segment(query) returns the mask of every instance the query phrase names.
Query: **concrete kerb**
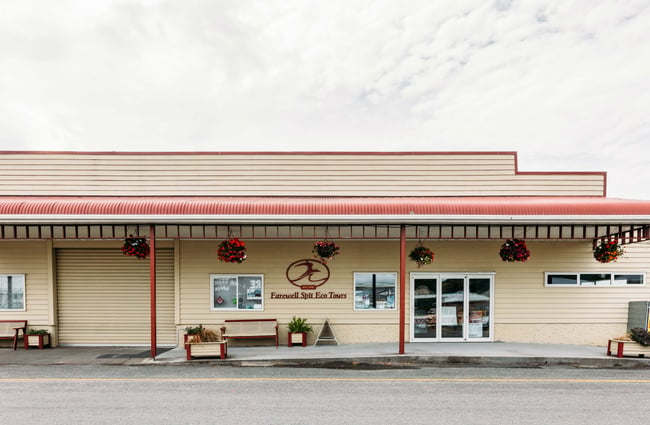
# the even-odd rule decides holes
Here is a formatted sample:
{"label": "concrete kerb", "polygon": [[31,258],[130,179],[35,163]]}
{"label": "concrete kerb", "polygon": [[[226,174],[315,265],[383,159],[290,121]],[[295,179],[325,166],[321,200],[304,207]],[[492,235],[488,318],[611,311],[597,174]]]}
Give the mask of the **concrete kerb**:
{"label": "concrete kerb", "polygon": [[328,358],[258,359],[234,359],[200,358],[189,361],[164,361],[148,359],[146,363],[162,365],[240,367],[321,368],[366,370],[379,369],[411,369],[425,367],[472,367],[495,368],[547,368],[551,367],[605,369],[650,369],[650,359],[637,358],[570,358],[548,357],[493,357],[471,356],[440,356],[403,355],[399,356],[375,356]]}
{"label": "concrete kerb", "polygon": [[586,368],[650,369],[650,359],[629,357],[619,358],[605,355],[605,348],[558,345],[494,343],[490,345],[460,345],[448,344],[408,346],[407,354],[394,354],[395,344],[350,345],[326,348],[322,347],[303,348],[231,347],[228,359],[200,358],[187,361],[183,347],[162,349],[155,360],[150,358],[148,347],[61,347],[42,350],[12,350],[8,348],[0,348],[0,365],[53,365],[182,366],[280,367],[359,369],[378,369],[432,367],[476,367],[531,368],[561,367]]}

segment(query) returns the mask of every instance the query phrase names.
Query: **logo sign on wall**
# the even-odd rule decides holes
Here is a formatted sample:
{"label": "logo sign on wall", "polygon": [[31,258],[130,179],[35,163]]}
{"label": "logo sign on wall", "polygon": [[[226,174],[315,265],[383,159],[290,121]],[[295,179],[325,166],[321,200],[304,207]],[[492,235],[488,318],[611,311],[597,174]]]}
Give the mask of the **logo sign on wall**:
{"label": "logo sign on wall", "polygon": [[303,290],[312,290],[326,283],[330,277],[330,271],[326,264],[318,260],[312,259],[302,259],[294,262],[289,265],[286,271],[286,277],[291,284],[298,287]]}

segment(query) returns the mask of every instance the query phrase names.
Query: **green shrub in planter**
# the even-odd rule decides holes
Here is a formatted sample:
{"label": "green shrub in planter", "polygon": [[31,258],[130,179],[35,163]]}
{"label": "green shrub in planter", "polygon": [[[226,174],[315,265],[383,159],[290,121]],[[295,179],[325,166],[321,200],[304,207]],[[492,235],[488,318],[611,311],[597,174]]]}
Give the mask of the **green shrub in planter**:
{"label": "green shrub in planter", "polygon": [[650,333],[646,330],[642,328],[634,328],[630,330],[629,334],[632,340],[638,343],[643,346],[650,346]]}
{"label": "green shrub in planter", "polygon": [[288,325],[289,332],[293,333],[312,332],[312,327],[308,324],[306,319],[294,316]]}

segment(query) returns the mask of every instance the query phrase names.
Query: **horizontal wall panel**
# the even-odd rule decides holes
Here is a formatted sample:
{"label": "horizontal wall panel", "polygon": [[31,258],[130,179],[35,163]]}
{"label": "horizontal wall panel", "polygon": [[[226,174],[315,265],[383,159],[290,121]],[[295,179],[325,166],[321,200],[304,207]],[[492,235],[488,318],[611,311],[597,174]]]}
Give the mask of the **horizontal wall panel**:
{"label": "horizontal wall panel", "polygon": [[[399,241],[335,241],[341,247],[340,254],[327,264],[331,273],[330,281],[315,290],[302,291],[289,283],[286,277],[286,268],[292,261],[312,257],[310,241],[247,241],[248,258],[243,264],[224,264],[215,257],[217,242],[182,240],[180,244],[180,327],[201,324],[207,327],[219,328],[225,319],[248,318],[276,318],[280,322],[281,338],[286,338],[286,325],[293,315],[307,318],[316,330],[325,317],[330,320],[340,343],[398,341],[399,311],[354,311],[353,272],[399,272]],[[523,337],[513,334],[510,326],[520,326],[525,330],[535,324],[535,342],[567,342],[555,338],[553,332],[544,332],[544,327],[555,330],[565,327],[580,329],[594,326],[600,329],[619,329],[622,334],[627,321],[628,301],[650,299],[650,285],[622,287],[548,287],[544,285],[545,272],[553,271],[646,273],[650,279],[650,243],[639,243],[628,246],[626,255],[613,264],[601,264],[593,259],[591,241],[569,242],[528,241],[531,257],[526,263],[517,264],[501,262],[498,253],[502,241],[444,241],[423,239],[422,243],[435,253],[434,263],[418,268],[412,261],[407,261],[407,291],[410,280],[410,273],[440,273],[487,272],[494,273],[494,303],[495,339],[516,341]],[[264,311],[210,311],[210,274],[264,274]],[[346,299],[271,299],[271,293],[296,293],[333,292],[347,295]],[[598,344],[615,335],[602,335],[602,340],[593,339],[599,333],[594,329],[575,336],[582,339],[575,343]],[[407,292],[406,304],[406,321],[410,321],[410,300]],[[417,244],[413,241],[407,241],[407,252]]]}
{"label": "horizontal wall panel", "polygon": [[0,195],[55,195],[144,196],[159,195],[234,196],[256,195],[261,196],[329,196],[333,193],[342,196],[544,196],[602,196],[604,189],[604,173],[517,173],[515,153],[454,154],[434,153],[410,154],[227,154],[214,153],[192,154],[117,154],[17,153],[0,155]]}
{"label": "horizontal wall panel", "polygon": [[35,328],[49,328],[53,323],[53,319],[50,315],[49,301],[50,297],[50,291],[48,255],[48,243],[44,241],[0,241],[0,274],[25,274],[25,311],[0,311],[0,320],[28,320],[28,326]]}

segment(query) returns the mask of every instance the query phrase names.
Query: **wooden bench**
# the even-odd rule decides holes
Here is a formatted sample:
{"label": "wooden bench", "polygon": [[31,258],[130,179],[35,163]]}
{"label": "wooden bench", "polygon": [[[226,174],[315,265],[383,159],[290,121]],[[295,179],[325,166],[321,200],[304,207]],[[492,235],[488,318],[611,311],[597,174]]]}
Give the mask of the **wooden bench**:
{"label": "wooden bench", "polygon": [[239,320],[225,320],[224,325],[221,330],[223,340],[234,339],[267,338],[274,338],[276,347],[278,349],[278,326],[277,319],[241,319]]}
{"label": "wooden bench", "polygon": [[18,339],[25,337],[27,324],[27,320],[0,320],[0,339],[9,339],[13,340],[13,350],[15,351],[17,348],[17,343]]}

